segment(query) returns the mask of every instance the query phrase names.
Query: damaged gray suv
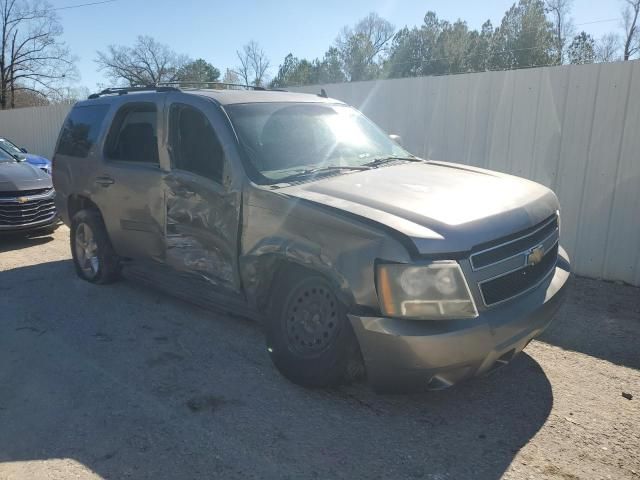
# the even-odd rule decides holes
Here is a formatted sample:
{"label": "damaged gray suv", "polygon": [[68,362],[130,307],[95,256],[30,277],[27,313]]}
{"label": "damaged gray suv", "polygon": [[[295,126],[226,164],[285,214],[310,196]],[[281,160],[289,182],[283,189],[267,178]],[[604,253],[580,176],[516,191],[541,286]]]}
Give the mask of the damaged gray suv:
{"label": "damaged gray suv", "polygon": [[99,285],[117,280],[122,273],[199,304],[258,320],[265,325],[268,352],[278,369],[293,382],[309,386],[336,385],[364,373],[374,389],[441,389],[506,364],[547,327],[562,300],[570,273],[568,257],[559,244],[560,224],[558,200],[552,191],[531,181],[464,165],[425,160],[410,154],[358,111],[338,101],[323,96],[256,89],[180,89],[167,86],[107,90],[75,105],[66,119],[57,144],[53,170],[57,209],[71,231],[71,249],[78,276]]}

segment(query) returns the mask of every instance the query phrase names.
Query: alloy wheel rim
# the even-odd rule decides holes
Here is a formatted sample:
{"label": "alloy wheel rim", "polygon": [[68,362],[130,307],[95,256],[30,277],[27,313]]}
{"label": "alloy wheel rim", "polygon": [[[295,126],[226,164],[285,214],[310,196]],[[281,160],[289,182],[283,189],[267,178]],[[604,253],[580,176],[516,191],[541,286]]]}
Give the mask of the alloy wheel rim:
{"label": "alloy wheel rim", "polygon": [[292,350],[303,356],[314,356],[328,348],[337,336],[339,328],[338,315],[338,303],[330,290],[321,286],[311,286],[299,290],[293,298],[286,312],[286,331],[289,345]]}
{"label": "alloy wheel rim", "polygon": [[99,268],[98,248],[93,231],[89,225],[85,223],[81,223],[76,227],[75,242],[76,256],[80,268],[87,277],[92,278],[97,275]]}

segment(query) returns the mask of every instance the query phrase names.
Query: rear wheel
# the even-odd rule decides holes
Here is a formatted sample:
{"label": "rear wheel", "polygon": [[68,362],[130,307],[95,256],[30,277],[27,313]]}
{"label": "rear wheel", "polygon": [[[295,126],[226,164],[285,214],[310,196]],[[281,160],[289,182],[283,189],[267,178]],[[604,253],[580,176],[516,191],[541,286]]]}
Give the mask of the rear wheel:
{"label": "rear wheel", "polygon": [[311,387],[333,386],[353,380],[361,371],[360,354],[356,338],[346,314],[346,309],[336,296],[330,283],[322,275],[293,267],[280,276],[276,293],[272,299],[271,313],[267,322],[267,347],[273,362],[283,375],[295,383]]}
{"label": "rear wheel", "polygon": [[101,284],[111,283],[119,278],[120,270],[120,262],[112,247],[108,237],[100,214],[93,210],[82,210],[75,214],[72,220],[70,242],[73,260],[77,274],[83,279],[92,283]]}

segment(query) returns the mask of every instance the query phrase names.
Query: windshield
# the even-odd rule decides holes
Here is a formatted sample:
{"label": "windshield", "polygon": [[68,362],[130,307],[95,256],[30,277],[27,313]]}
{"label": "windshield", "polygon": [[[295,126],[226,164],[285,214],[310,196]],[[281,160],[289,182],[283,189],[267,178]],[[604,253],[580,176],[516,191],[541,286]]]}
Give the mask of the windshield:
{"label": "windshield", "polygon": [[0,148],[11,155],[16,155],[20,158],[24,156],[23,152],[15,145],[11,142],[3,138],[0,138]]}
{"label": "windshield", "polygon": [[349,169],[364,168],[373,161],[390,157],[413,157],[357,110],[347,106],[315,103],[255,103],[231,105],[226,108],[241,143],[247,155],[253,175],[258,183],[276,183],[292,175],[322,169]]}
{"label": "windshield", "polygon": [[14,162],[17,160],[16,159],[4,150],[0,148],[0,162]]}

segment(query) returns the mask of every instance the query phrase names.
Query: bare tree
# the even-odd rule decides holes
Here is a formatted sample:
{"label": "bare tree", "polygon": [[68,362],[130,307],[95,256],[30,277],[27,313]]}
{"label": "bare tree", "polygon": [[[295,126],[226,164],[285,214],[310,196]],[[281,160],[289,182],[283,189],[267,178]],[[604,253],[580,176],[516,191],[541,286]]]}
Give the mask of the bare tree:
{"label": "bare tree", "polygon": [[105,71],[107,77],[117,85],[124,83],[131,85],[153,85],[163,82],[175,81],[180,68],[190,61],[187,57],[176,53],[167,46],[148,36],[138,36],[133,47],[109,45],[106,52],[99,51],[96,62],[99,66],[99,70]]}
{"label": "bare tree", "polygon": [[222,80],[223,83],[234,84],[239,84],[241,80],[239,76],[235,71],[228,68],[227,68],[223,77]]}
{"label": "bare tree", "polygon": [[622,11],[622,21],[625,32],[624,47],[623,59],[627,61],[640,50],[640,32],[638,29],[638,19],[640,11],[640,0],[624,0],[625,5]]}
{"label": "bare tree", "polygon": [[356,24],[354,28],[344,27],[336,40],[335,45],[339,52],[344,72],[350,81],[365,80],[376,76],[379,68],[385,58],[392,39],[395,33],[395,27],[388,21],[382,18],[377,14],[372,12]]}
{"label": "bare tree", "polygon": [[545,12],[551,16],[553,25],[553,40],[556,53],[556,61],[558,65],[564,63],[565,57],[565,51],[568,40],[573,36],[574,32],[573,22],[570,16],[573,0],[545,0]]}
{"label": "bare tree", "polygon": [[74,79],[76,75],[74,60],[65,44],[57,39],[63,32],[53,7],[45,0],[0,0],[0,108],[14,107],[21,92],[28,92],[46,98],[51,92],[55,92],[66,81]]}
{"label": "bare tree", "polygon": [[50,101],[51,104],[61,104],[72,105],[78,101],[85,99],[91,94],[88,88],[83,86],[78,87],[66,87],[61,89],[53,95],[51,96]]}
{"label": "bare tree", "polygon": [[242,51],[236,51],[240,64],[235,71],[245,85],[262,86],[267,81],[266,73],[270,65],[270,63],[264,52],[257,42],[252,40],[243,47]]}
{"label": "bare tree", "polygon": [[602,36],[596,44],[595,53],[595,58],[596,62],[611,62],[619,60],[619,45],[620,41],[619,36],[613,33],[609,33]]}
{"label": "bare tree", "polygon": [[16,90],[11,98],[10,97],[12,108],[38,107],[50,105],[49,99],[43,95],[29,90]]}

